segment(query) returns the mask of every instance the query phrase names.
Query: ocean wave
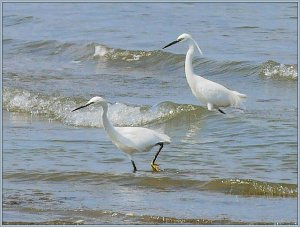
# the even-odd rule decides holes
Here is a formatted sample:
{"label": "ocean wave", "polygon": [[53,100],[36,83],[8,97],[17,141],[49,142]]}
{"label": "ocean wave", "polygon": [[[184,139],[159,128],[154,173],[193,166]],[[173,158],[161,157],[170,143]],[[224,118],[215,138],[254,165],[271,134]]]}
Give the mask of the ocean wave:
{"label": "ocean wave", "polygon": [[[72,112],[70,111],[88,101],[79,97],[67,97],[59,95],[49,95],[16,88],[3,87],[3,108],[8,111],[15,112],[22,112],[34,115],[46,116],[54,120],[58,120],[68,125],[90,127],[103,127],[101,119],[102,110],[99,106],[95,106],[76,112]],[[122,103],[109,104],[108,116],[115,126],[138,126],[150,124],[156,124],[164,122],[177,116],[185,112],[196,110],[205,111],[202,107],[186,104],[178,104],[166,101],[153,106],[142,105],[142,106],[133,105]]]}
{"label": "ocean wave", "polygon": [[[294,225],[297,223],[290,221],[281,222],[253,221],[248,221],[234,220],[224,217],[208,218],[204,217],[186,218],[158,215],[142,214],[130,211],[125,212],[123,211],[119,211],[102,209],[76,208],[64,209],[64,214],[66,217],[62,219],[48,219],[45,221],[31,221],[15,220],[3,221],[3,225],[84,225],[89,224],[96,225],[107,224],[111,225],[113,224],[118,225],[121,223],[140,225],[158,225],[167,224],[212,225]],[[30,195],[25,195],[26,199],[24,199],[24,196],[16,195],[10,196],[10,198],[4,198],[4,207],[16,209],[21,212],[25,212],[28,211],[36,213],[43,212],[43,213],[48,212],[52,214],[59,213],[61,217],[61,210],[55,209],[55,206],[51,205],[48,200],[49,195],[44,195],[40,193],[36,196],[30,197]],[[47,210],[33,207],[31,203],[20,206],[21,201],[27,200],[36,202],[34,203],[39,203],[43,202],[43,207],[48,204]],[[62,201],[58,202],[62,204]]]}
{"label": "ocean wave", "polygon": [[[33,54],[38,54],[44,57],[51,56],[66,54],[72,57],[72,53],[76,55],[76,53],[81,53],[80,51],[82,48],[80,45],[70,42],[68,42],[62,43],[55,40],[40,40],[36,41],[31,41],[23,43],[21,43],[17,42],[14,49],[20,53],[30,54],[35,53]],[[87,51],[87,48],[83,48],[85,49],[84,51]]]}
{"label": "ocean wave", "polygon": [[296,184],[278,183],[253,180],[254,179],[218,179],[206,181],[202,181],[194,179],[190,179],[181,177],[172,177],[171,175],[176,175],[175,170],[164,170],[161,174],[153,176],[154,175],[147,172],[141,172],[132,177],[132,173],[119,173],[121,174],[111,173],[77,172],[53,172],[49,173],[35,172],[28,172],[4,173],[4,179],[9,180],[34,181],[53,181],[58,182],[62,181],[64,182],[68,181],[73,182],[73,181],[91,184],[118,183],[122,185],[136,185],[140,187],[152,188],[162,190],[174,190],[178,191],[182,189],[186,190],[214,192],[247,197],[251,196],[280,197],[289,197],[296,198],[298,195],[298,188]]}
{"label": "ocean wave", "polygon": [[270,60],[261,65],[260,75],[264,78],[270,79],[281,80],[297,80],[298,78],[298,72],[297,65],[293,65],[283,64]]}
{"label": "ocean wave", "polygon": [[[93,55],[95,60],[104,61],[113,63],[115,62],[122,67],[127,64],[131,67],[144,67],[146,66],[152,68],[163,68],[167,70],[171,70],[183,69],[185,60],[185,53],[181,54],[176,54],[160,50],[147,51],[139,50],[132,50],[116,49],[109,47],[105,45],[98,44],[94,44],[95,50]],[[204,69],[204,72],[224,74],[225,73],[235,72],[244,73],[248,71],[252,71],[257,69],[257,66],[245,61],[223,61],[219,62],[214,60],[203,57],[199,58],[195,56],[194,59],[194,67]],[[251,72],[246,74],[252,74]]]}
{"label": "ocean wave", "polygon": [[132,51],[119,49],[109,48],[108,46],[104,45],[95,45],[95,51],[93,56],[95,57],[104,58],[112,60],[118,60],[116,59],[127,61],[127,62],[143,60],[141,59],[153,55],[157,52],[153,51],[144,51],[140,50]]}
{"label": "ocean wave", "polygon": [[[89,50],[94,49],[94,52],[79,58],[81,60],[91,60],[90,54],[92,54],[95,61],[101,61],[110,62],[112,65],[120,67],[129,67],[156,68],[168,70],[180,70],[184,67],[185,53],[181,54],[176,54],[159,50],[148,51],[140,50],[135,50],[117,49],[101,44],[93,43],[86,46]],[[282,64],[271,60],[258,64],[248,61],[218,61],[204,57],[199,57],[195,56],[193,62],[195,70],[201,70],[202,73],[212,75],[226,75],[235,73],[236,75],[247,76],[259,75],[265,78],[270,79],[293,80],[298,79],[298,74],[297,65]]]}
{"label": "ocean wave", "polygon": [[[88,62],[92,62],[98,65],[104,64],[107,66],[115,68],[125,68],[146,69],[165,70],[169,71],[176,70],[183,70],[185,58],[185,53],[177,54],[158,49],[154,50],[130,50],[111,47],[107,45],[94,42],[88,43],[61,42],[54,40],[37,40],[39,41],[34,41],[22,43],[17,42],[15,49],[17,54],[23,53],[28,54],[34,53],[39,55],[42,57],[57,57],[67,59],[71,62],[75,63]],[[204,56],[199,57],[195,56],[193,64],[196,71],[200,71],[199,74],[210,75],[229,75],[233,74],[243,76],[249,76],[258,75],[265,79],[286,80],[296,80],[298,77],[297,65],[284,64],[270,60],[259,64],[248,61],[219,61],[207,58]],[[6,42],[12,42],[12,40],[7,40]]]}
{"label": "ocean wave", "polygon": [[[110,66],[115,67],[142,69],[145,70],[145,68],[150,69],[163,69],[172,70],[182,68],[184,64],[185,55],[168,53],[161,50],[146,51],[144,50],[129,50],[116,48],[112,48],[108,46],[100,44],[94,44],[95,49],[93,55],[93,60],[98,63],[105,62],[106,64],[110,64]],[[81,60],[85,60],[84,58],[80,58]]]}
{"label": "ocean wave", "polygon": [[258,181],[250,179],[219,179],[213,180],[208,182],[203,185],[203,188],[213,191],[220,192],[227,194],[247,196],[257,196],[278,197],[297,197],[298,193],[297,189],[297,185],[293,184],[279,183],[266,182]]}
{"label": "ocean wave", "polygon": [[[73,210],[64,210],[64,213],[69,215],[72,218],[67,218],[66,220],[56,219],[51,219],[47,221],[3,221],[3,225],[88,225],[86,224],[95,225],[102,225],[100,224],[109,225],[120,225],[120,223],[124,223],[132,225],[161,225],[166,224],[173,225],[171,224],[184,225],[296,225],[296,222],[278,222],[256,221],[247,221],[231,220],[227,218],[183,218],[173,217],[169,216],[155,215],[142,215],[136,214],[132,212],[118,212],[110,210],[103,210],[81,209],[75,209]],[[43,212],[43,210],[37,209],[30,207],[31,212]],[[56,210],[52,209],[46,210],[52,214],[56,212]]]}
{"label": "ocean wave", "polygon": [[[153,50],[130,50],[118,48],[114,48],[107,45],[93,42],[88,43],[61,42],[54,40],[37,40],[35,41],[21,43],[17,41],[14,50],[17,55],[21,53],[38,55],[42,58],[49,60],[47,57],[57,57],[67,59],[71,62],[75,63],[88,62],[93,62],[97,64],[103,63],[112,67],[122,68],[151,69],[176,70],[184,68],[185,54],[176,54],[159,49]],[[252,74],[257,67],[257,66],[245,61],[224,61],[219,62],[214,60],[205,58],[205,56],[200,58],[195,55],[194,62],[194,67],[204,69],[204,71],[212,74],[219,73],[219,74],[237,72],[243,74]]]}
{"label": "ocean wave", "polygon": [[3,17],[3,25],[6,27],[13,26],[21,24],[28,23],[35,21],[39,21],[39,19],[35,17],[31,16],[24,16],[12,15],[8,15]]}

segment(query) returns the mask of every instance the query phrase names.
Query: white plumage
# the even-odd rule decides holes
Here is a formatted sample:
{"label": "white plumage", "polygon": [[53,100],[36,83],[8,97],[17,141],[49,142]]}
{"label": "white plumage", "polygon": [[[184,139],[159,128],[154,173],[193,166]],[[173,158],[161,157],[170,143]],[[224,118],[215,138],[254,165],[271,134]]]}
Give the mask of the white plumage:
{"label": "white plumage", "polygon": [[169,143],[171,142],[169,136],[150,129],[141,127],[115,127],[116,131],[125,138],[129,142],[122,143],[118,139],[112,142],[118,147],[118,148],[122,150],[126,153],[131,155],[132,154],[136,152],[146,152],[150,150],[153,146],[157,145],[157,143]]}
{"label": "white plumage", "polygon": [[202,54],[202,52],[195,40],[188,34],[184,33],[177,38],[177,40],[172,42],[164,47],[163,49],[179,42],[188,41],[189,47],[186,55],[185,64],[185,72],[187,81],[195,97],[203,103],[207,105],[208,110],[216,109],[222,113],[225,113],[219,107],[227,107],[231,106],[234,107],[238,107],[241,103],[247,96],[236,91],[233,91],[228,89],[222,85],[204,78],[195,74],[193,70],[192,64],[192,60],[195,47],[197,47],[200,53]]}
{"label": "white plumage", "polygon": [[107,102],[101,97],[96,96],[90,99],[86,104],[75,109],[73,111],[83,108],[95,103],[99,103],[103,109],[102,120],[104,128],[110,138],[115,145],[122,151],[127,154],[132,163],[135,172],[137,170],[136,166],[132,158],[132,155],[137,152],[146,152],[150,150],[155,146],[159,145],[160,147],[153,160],[151,163],[151,166],[154,171],[159,171],[158,164],[155,164],[156,159],[164,144],[167,144],[171,142],[170,137],[165,134],[147,128],[139,127],[114,127],[109,120],[107,115],[108,107]]}

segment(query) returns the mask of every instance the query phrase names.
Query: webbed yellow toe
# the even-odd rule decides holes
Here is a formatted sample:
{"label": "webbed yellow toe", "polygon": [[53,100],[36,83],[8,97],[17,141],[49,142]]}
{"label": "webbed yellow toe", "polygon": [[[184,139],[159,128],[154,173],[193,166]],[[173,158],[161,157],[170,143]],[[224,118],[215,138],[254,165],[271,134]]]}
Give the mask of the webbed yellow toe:
{"label": "webbed yellow toe", "polygon": [[152,170],[153,172],[157,172],[161,171],[161,168],[160,170],[159,165],[152,162],[151,165]]}

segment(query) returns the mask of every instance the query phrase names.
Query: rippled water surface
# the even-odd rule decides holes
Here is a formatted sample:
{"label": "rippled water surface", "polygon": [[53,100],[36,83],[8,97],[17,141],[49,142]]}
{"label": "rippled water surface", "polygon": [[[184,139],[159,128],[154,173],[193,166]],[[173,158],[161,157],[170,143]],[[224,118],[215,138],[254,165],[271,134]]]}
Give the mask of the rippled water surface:
{"label": "rippled water surface", "polygon": [[[3,10],[3,181],[3,222],[11,224],[239,224],[297,224],[298,171],[297,136],[297,90],[298,76],[297,53],[297,3],[17,3],[3,3]],[[157,160],[163,171],[156,173],[151,172],[150,163],[157,149],[147,153],[133,155],[139,171],[132,173],[132,166],[126,155],[117,150],[106,135],[101,120],[102,109],[97,105],[75,112],[70,112],[95,95],[104,97],[109,103],[109,118],[115,126],[141,126],[164,131],[171,137],[172,143],[164,147]],[[247,100],[242,106],[244,110],[225,108],[225,115],[209,110],[193,96],[184,76],[184,63],[187,46],[184,42],[164,50],[160,49],[184,32],[190,33],[199,44],[204,55],[195,54],[193,63],[196,73],[247,95]]]}

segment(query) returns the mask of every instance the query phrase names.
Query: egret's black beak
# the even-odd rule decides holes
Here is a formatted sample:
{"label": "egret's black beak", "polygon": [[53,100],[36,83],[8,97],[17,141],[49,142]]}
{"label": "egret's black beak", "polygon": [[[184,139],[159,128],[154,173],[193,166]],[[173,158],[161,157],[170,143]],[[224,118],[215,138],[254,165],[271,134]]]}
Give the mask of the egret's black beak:
{"label": "egret's black beak", "polygon": [[170,43],[161,49],[164,49],[179,42],[182,40],[176,40]]}
{"label": "egret's black beak", "polygon": [[88,103],[88,104],[81,106],[71,111],[72,112],[73,112],[80,109],[84,108],[92,104],[93,103]]}

